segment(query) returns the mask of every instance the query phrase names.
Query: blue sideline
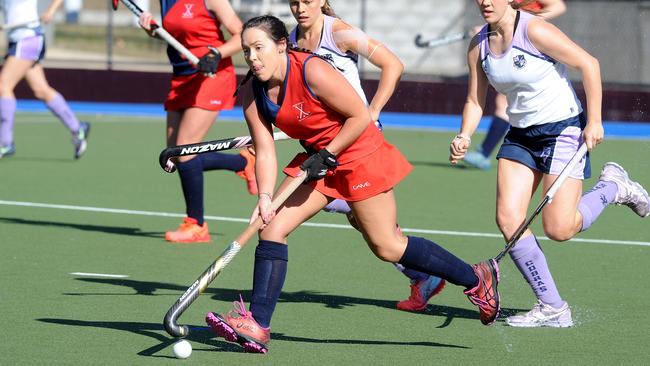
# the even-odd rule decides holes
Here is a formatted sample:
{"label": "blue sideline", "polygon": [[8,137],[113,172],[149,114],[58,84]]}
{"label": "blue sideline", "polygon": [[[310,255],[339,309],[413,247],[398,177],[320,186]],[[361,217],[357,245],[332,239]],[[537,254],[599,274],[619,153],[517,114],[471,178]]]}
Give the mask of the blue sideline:
{"label": "blue sideline", "polygon": [[[381,121],[386,128],[393,128],[429,130],[452,132],[457,131],[460,124],[461,117],[457,115],[448,115],[413,113],[389,112],[382,112]],[[70,106],[78,114],[91,114],[148,117],[165,117],[165,112],[161,104],[118,103],[88,102],[70,102]],[[604,121],[605,132],[607,137],[650,140],[650,123],[614,121]],[[17,100],[17,110],[21,112],[49,112],[44,103],[37,100]],[[243,120],[243,113],[240,107],[234,109],[221,112],[220,118],[228,120]],[[490,117],[483,117],[477,131],[485,132],[489,125]]]}

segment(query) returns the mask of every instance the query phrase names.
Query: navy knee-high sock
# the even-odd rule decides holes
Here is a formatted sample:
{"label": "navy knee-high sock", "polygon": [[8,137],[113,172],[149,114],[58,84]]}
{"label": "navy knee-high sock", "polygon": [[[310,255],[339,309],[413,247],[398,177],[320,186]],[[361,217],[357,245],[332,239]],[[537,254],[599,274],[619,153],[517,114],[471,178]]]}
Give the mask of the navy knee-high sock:
{"label": "navy knee-high sock", "polygon": [[466,288],[474,288],[478,282],[477,278],[472,267],[446,250],[435,243],[419,237],[408,236],[408,240],[407,247],[399,263],[408,268],[414,269],[432,275],[442,278],[456,285],[462,286]]}
{"label": "navy knee-high sock", "polygon": [[197,158],[200,158],[203,164],[203,171],[218,170],[228,170],[237,172],[243,170],[247,164],[247,160],[242,156],[238,154],[228,154],[216,152],[204,154],[198,156]]}
{"label": "navy knee-high sock", "polygon": [[186,212],[187,216],[196,220],[199,225],[203,225],[204,221],[203,192],[203,187],[204,183],[203,178],[203,167],[201,159],[195,158],[188,161],[177,164],[177,168],[179,173],[183,193],[186,205]]}
{"label": "navy knee-high sock", "polygon": [[486,157],[490,157],[490,156],[495,148],[501,141],[510,126],[508,122],[500,117],[494,116],[489,127],[487,134],[481,146],[481,153]]}
{"label": "navy knee-high sock", "polygon": [[254,276],[253,288],[250,309],[254,318],[260,326],[267,328],[270,326],[271,318],[278,300],[286,277],[288,260],[288,246],[284,244],[271,241],[260,240],[255,253]]}

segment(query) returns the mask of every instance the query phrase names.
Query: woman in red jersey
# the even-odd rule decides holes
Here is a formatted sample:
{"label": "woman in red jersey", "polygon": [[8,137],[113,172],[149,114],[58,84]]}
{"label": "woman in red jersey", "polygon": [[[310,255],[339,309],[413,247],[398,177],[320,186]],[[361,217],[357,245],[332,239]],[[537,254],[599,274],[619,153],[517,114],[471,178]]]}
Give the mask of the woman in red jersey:
{"label": "woman in red jersey", "polygon": [[[198,66],[192,65],[173,48],[168,46],[167,53],[174,70],[170,88],[164,105],[167,115],[167,146],[195,143],[202,141],[222,109],[231,109],[234,104],[233,94],[236,87],[236,79],[231,56],[241,50],[240,37],[242,23],[227,0],[161,0],[162,25],[170,34],[200,59]],[[204,220],[203,197],[203,171],[222,169],[231,170],[247,180],[249,192],[255,195],[254,157],[244,149],[240,155],[218,153],[179,157],[176,165],[180,176],[183,193],[186,204],[187,217],[177,230],[166,232],[166,240],[173,242],[206,242],[210,240],[208,227]],[[140,25],[151,34],[151,13],[145,12],[140,19]],[[230,39],[226,41],[221,30],[222,25],[230,34]]]}
{"label": "woman in red jersey", "polygon": [[[498,314],[499,300],[497,289],[498,273],[496,262],[487,261],[471,266],[431,241],[417,237],[405,237],[396,230],[396,206],[393,189],[413,168],[395,147],[386,142],[382,134],[374,125],[367,107],[345,77],[326,61],[313,54],[288,49],[288,35],[284,24],[272,15],[250,19],[244,26],[242,44],[246,60],[254,76],[251,95],[244,98],[244,112],[256,149],[256,167],[259,199],[252,218],[260,216],[265,224],[260,231],[255,255],[254,278],[250,312],[241,301],[235,302],[235,309],[227,314],[208,313],[205,319],[215,332],[229,341],[240,343],[247,351],[265,353],[270,339],[270,320],[284,283],[288,258],[287,239],[290,233],[334,199],[342,199],[350,203],[363,236],[369,247],[379,259],[438,276],[454,284],[464,287],[471,302],[479,306],[481,322],[486,325],[492,323]],[[307,184],[301,185],[275,213],[270,208],[277,177],[277,164],[272,133],[273,124],[293,138],[301,140],[307,152],[298,154],[284,170],[288,176],[280,186],[279,191],[300,174],[307,174]]]}

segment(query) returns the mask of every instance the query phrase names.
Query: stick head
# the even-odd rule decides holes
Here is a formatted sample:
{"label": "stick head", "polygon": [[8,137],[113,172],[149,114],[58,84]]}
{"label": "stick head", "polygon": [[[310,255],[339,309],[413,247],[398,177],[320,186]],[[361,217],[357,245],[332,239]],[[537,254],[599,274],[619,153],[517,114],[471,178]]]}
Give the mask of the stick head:
{"label": "stick head", "polygon": [[119,0],[112,0],[112,5],[114,10],[117,10],[118,8]]}

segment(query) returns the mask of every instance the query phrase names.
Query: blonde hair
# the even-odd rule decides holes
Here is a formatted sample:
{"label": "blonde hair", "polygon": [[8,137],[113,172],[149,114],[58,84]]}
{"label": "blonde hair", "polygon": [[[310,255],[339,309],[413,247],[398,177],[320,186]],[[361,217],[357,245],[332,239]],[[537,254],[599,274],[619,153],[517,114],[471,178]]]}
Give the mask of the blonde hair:
{"label": "blonde hair", "polygon": [[337,17],[333,9],[329,3],[329,0],[325,0],[325,2],[323,6],[321,8],[322,13],[329,16],[336,17]]}

